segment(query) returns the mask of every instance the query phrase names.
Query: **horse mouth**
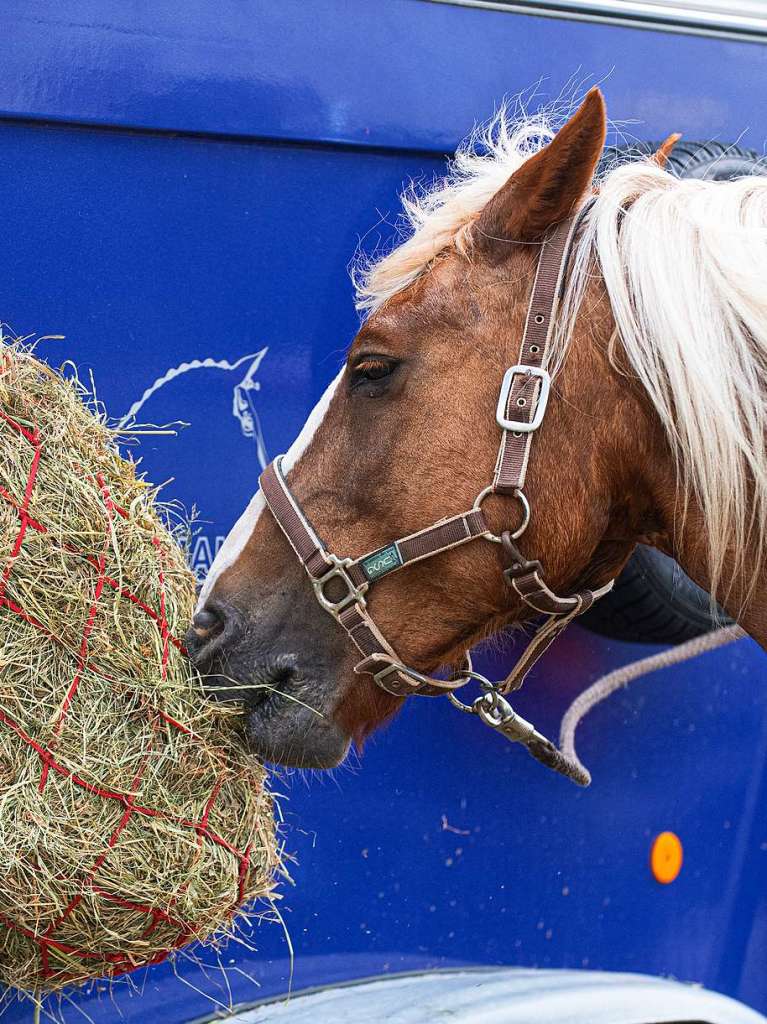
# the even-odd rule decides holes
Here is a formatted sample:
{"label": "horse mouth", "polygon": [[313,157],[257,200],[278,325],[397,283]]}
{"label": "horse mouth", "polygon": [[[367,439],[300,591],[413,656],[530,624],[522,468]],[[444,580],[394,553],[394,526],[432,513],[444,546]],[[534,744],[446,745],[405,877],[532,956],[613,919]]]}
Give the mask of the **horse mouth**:
{"label": "horse mouth", "polygon": [[[285,688],[281,688],[279,684],[260,684],[254,688],[253,693],[249,692],[243,702],[243,712],[245,720],[248,725],[256,719],[264,729],[272,722],[279,719],[284,715],[288,715],[294,710],[302,708],[307,709],[307,705],[294,696]],[[321,712],[314,713],[321,717]]]}
{"label": "horse mouth", "polygon": [[282,657],[267,665],[262,665],[248,674],[247,681],[238,685],[220,677],[218,686],[212,678],[205,683],[209,697],[238,702],[242,706],[244,734],[250,751],[262,761],[293,768],[334,768],[343,761],[349,749],[349,740],[333,720],[330,702],[322,699],[329,689],[321,680],[310,678],[299,671],[294,658]]}
{"label": "horse mouth", "polygon": [[218,651],[209,664],[202,684],[207,699],[239,707],[242,712],[241,725],[249,750],[262,761],[293,768],[334,768],[344,760],[350,745],[349,738],[334,720],[337,686],[336,679],[314,670],[307,672],[296,654],[286,653],[276,655],[246,647],[241,649]]}
{"label": "horse mouth", "polygon": [[300,704],[301,702],[291,694],[290,690],[300,690],[305,681],[298,673],[292,659],[282,658],[279,662],[253,674],[243,694],[243,708],[246,716],[256,714],[265,719],[276,713],[281,705]]}
{"label": "horse mouth", "polygon": [[266,692],[255,705],[247,705],[244,710],[245,734],[250,751],[261,760],[286,767],[322,769],[335,768],[346,758],[350,742],[333,720],[294,695],[276,690]]}
{"label": "horse mouth", "polygon": [[232,658],[217,658],[203,679],[203,689],[206,697],[213,701],[241,705],[246,715],[257,712],[266,716],[280,697],[289,699],[289,689],[299,687],[303,681],[296,668],[295,658],[289,655],[263,662],[247,672]]}

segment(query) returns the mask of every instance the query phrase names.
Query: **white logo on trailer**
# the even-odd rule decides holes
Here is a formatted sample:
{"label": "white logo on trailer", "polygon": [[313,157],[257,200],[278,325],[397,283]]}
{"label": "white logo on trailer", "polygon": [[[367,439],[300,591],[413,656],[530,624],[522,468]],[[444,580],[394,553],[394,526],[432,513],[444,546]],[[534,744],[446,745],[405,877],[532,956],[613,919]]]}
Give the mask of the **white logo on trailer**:
{"label": "white logo on trailer", "polygon": [[[256,375],[263,359],[269,350],[267,346],[258,351],[244,355],[233,361],[209,358],[190,360],[170,368],[153,382],[131,406],[118,423],[121,428],[136,423],[138,413],[151,398],[174,380],[190,372],[197,370],[215,369],[232,372],[243,366],[247,367],[245,374],[233,387],[232,398],[232,415],[238,421],[242,435],[255,445],[257,459],[261,469],[268,465],[269,460],[257,406],[256,397],[261,387]],[[193,539],[190,555],[190,566],[200,581],[204,579],[225,539],[224,534],[211,537],[200,534]]]}

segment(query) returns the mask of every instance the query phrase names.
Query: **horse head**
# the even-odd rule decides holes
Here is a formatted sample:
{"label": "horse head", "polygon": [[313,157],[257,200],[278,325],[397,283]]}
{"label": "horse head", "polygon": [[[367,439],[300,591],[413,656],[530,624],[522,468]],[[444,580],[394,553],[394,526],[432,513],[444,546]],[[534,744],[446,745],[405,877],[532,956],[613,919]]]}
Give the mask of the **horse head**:
{"label": "horse head", "polygon": [[[459,156],[454,175],[416,210],[414,235],[365,274],[359,293],[368,313],[343,365],[280,465],[299,511],[334,551],[355,558],[372,550],[384,555],[390,542],[473,506],[495,474],[499,432],[495,411],[505,370],[517,362],[541,246],[552,230],[580,209],[591,193],[605,138],[606,116],[601,92],[592,89],[575,116],[542,143],[531,144],[529,125],[517,136],[502,133],[492,155]],[[533,514],[518,545],[545,568],[547,585],[563,593],[602,586],[619,572],[639,539],[668,539],[678,496],[672,453],[658,411],[614,345],[615,317],[600,263],[589,256],[591,239],[573,253],[580,287],[563,299],[547,368],[553,380],[545,421],[537,432],[523,490]],[[325,768],[341,762],[349,748],[394,714],[403,701],[357,671],[361,654],[317,600],[299,559],[258,492],[228,537],[205,583],[189,643],[213,694],[243,701],[250,744],[264,758],[290,765]],[[366,601],[377,628],[402,662],[426,674],[458,663],[465,649],[509,624],[531,619],[531,610],[505,581],[502,545],[479,542],[457,546],[377,580]],[[526,511],[517,496],[489,493],[481,503],[488,538],[516,532]],[[669,178],[656,162],[645,174]]]}

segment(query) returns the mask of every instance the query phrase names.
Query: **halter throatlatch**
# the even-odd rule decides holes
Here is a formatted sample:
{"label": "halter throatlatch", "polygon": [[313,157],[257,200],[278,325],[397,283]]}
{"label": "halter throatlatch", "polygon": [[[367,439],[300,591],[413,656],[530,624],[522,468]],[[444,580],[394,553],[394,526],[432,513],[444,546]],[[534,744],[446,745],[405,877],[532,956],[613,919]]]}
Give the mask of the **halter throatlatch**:
{"label": "halter throatlatch", "polygon": [[[549,397],[550,377],[545,365],[572,242],[580,220],[579,215],[559,225],[543,241],[517,363],[504,374],[495,415],[502,435],[492,483],[479,494],[472,508],[379,548],[356,559],[342,558],[327,550],[291,492],[281,469],[281,455],[263,471],[260,482],[265,501],[309,576],[318,602],[344,629],[362,656],[354,672],[371,675],[378,686],[394,696],[449,694],[454,705],[472,713],[513,742],[521,742],[537,760],[584,786],[591,777],[578,761],[567,756],[514,711],[504,695],[521,688],[528,673],[566,626],[612,588],[613,581],[596,590],[585,589],[564,598],[557,595],[546,584],[540,562],[526,559],[515,545],[530,521],[531,508],[523,491],[533,436],[543,422]],[[404,664],[379,630],[367,609],[367,595],[372,585],[384,576],[478,538],[501,544],[506,565],[504,577],[516,595],[544,621],[506,679],[494,684],[474,671],[467,651],[459,677],[444,680],[422,674]],[[481,509],[482,501],[491,493],[515,497],[523,511],[521,525],[512,533],[492,534]],[[452,692],[473,680],[478,681],[483,692],[470,706],[458,701]]]}

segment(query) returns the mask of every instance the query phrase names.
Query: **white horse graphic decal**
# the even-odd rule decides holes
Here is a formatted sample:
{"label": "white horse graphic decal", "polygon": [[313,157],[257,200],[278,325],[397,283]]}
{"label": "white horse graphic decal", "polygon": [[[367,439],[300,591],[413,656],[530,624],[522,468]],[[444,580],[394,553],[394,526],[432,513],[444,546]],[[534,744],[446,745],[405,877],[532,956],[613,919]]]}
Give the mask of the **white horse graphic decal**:
{"label": "white horse graphic decal", "polygon": [[260,390],[260,384],[256,377],[260,365],[269,348],[265,347],[260,350],[240,357],[233,362],[209,358],[186,361],[169,369],[144,391],[140,398],[133,403],[119,422],[119,427],[125,427],[136,422],[136,417],[147,401],[165,386],[177,378],[194,370],[207,369],[219,369],[225,371],[235,371],[247,364],[247,369],[243,378],[233,386],[232,413],[239,423],[242,435],[254,442],[259,463],[262,469],[266,467],[269,461],[255,397]]}

